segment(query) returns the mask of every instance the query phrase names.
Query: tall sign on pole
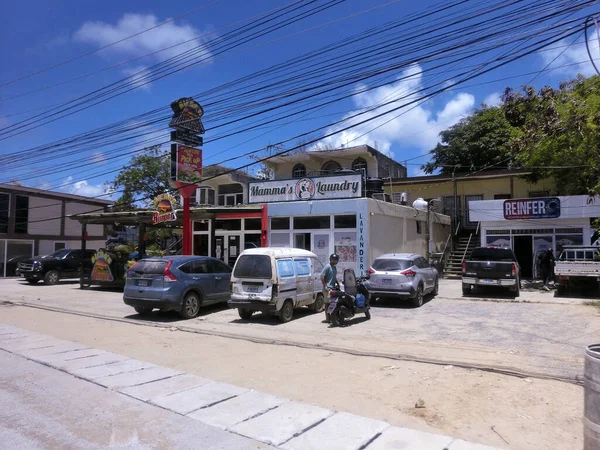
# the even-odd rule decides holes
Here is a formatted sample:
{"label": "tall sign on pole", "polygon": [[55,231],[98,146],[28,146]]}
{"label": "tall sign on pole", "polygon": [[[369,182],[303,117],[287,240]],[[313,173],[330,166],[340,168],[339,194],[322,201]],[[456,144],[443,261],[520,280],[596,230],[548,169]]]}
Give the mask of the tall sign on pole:
{"label": "tall sign on pole", "polygon": [[175,129],[171,133],[171,141],[175,142],[171,146],[171,186],[178,188],[180,194],[183,198],[183,255],[192,255],[192,226],[190,218],[190,198],[195,193],[197,185],[202,176],[202,150],[195,147],[203,145],[203,138],[198,134],[204,134],[205,130],[201,120],[205,110],[196,101],[189,97],[179,99],[171,103],[171,107],[174,113],[169,123],[169,127]]}

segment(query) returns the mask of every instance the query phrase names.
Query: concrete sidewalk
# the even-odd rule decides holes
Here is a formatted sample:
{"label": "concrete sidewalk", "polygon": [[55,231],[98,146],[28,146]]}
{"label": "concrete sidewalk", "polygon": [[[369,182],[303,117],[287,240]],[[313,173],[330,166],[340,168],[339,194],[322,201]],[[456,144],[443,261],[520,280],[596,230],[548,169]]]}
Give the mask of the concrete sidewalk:
{"label": "concrete sidewalk", "polygon": [[214,381],[79,344],[25,331],[8,325],[0,325],[0,349],[10,353],[61,371],[148,404],[156,406],[220,429],[278,448],[289,450],[337,449],[344,450],[360,449],[377,450],[416,449],[431,450],[491,450],[492,447],[472,443],[450,437],[392,426],[384,422],[304,404],[224,383]]}

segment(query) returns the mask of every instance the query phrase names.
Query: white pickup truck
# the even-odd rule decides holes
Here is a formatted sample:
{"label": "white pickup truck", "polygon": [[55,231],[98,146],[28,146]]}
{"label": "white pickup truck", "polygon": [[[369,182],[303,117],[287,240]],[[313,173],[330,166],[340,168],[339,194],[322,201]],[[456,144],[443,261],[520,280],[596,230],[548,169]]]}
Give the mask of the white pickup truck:
{"label": "white pickup truck", "polygon": [[556,262],[555,269],[555,277],[557,289],[557,293],[561,294],[574,287],[579,287],[588,290],[594,290],[600,288],[600,246],[565,246]]}

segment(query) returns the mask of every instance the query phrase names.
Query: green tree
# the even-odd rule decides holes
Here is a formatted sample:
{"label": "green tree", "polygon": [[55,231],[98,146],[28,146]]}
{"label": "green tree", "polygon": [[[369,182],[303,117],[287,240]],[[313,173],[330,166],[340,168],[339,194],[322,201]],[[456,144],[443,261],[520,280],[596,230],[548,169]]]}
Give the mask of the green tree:
{"label": "green tree", "polygon": [[111,189],[121,193],[115,205],[115,211],[126,211],[142,207],[146,208],[151,206],[153,198],[171,189],[169,185],[170,171],[170,153],[165,151],[159,146],[146,148],[141,154],[133,156],[128,164],[124,166],[112,182]]}
{"label": "green tree", "polygon": [[440,133],[441,141],[431,152],[431,160],[421,167],[425,173],[430,174],[438,170],[443,174],[479,170],[489,166],[489,169],[497,169],[494,165],[505,167],[511,165],[510,141],[517,132],[509,123],[505,117],[503,107],[488,107],[484,106],[480,109],[475,110],[473,114]]}
{"label": "green tree", "polygon": [[511,150],[516,158],[516,163],[533,170],[533,180],[551,176],[555,178],[560,194],[600,194],[600,137],[598,133],[600,125],[600,77],[596,76],[587,78],[580,76],[570,82],[562,83],[558,89],[547,87],[537,90],[529,86],[523,87],[520,92],[508,88],[503,95],[505,115],[510,124],[520,131],[511,142]]}

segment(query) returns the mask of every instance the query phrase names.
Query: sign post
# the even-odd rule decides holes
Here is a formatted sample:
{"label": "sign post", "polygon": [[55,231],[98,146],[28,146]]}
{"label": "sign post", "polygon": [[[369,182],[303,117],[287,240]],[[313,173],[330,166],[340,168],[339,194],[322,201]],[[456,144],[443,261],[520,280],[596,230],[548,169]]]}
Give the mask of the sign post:
{"label": "sign post", "polygon": [[177,142],[171,145],[171,176],[170,183],[172,187],[176,187],[183,198],[183,255],[192,255],[192,226],[190,216],[191,197],[196,191],[197,184],[202,178],[202,150],[194,147],[203,144],[203,138],[197,135],[205,132],[201,119],[204,113],[203,109],[193,98],[181,98],[171,103],[171,107],[174,113],[168,125],[176,131],[171,132],[171,140]]}

